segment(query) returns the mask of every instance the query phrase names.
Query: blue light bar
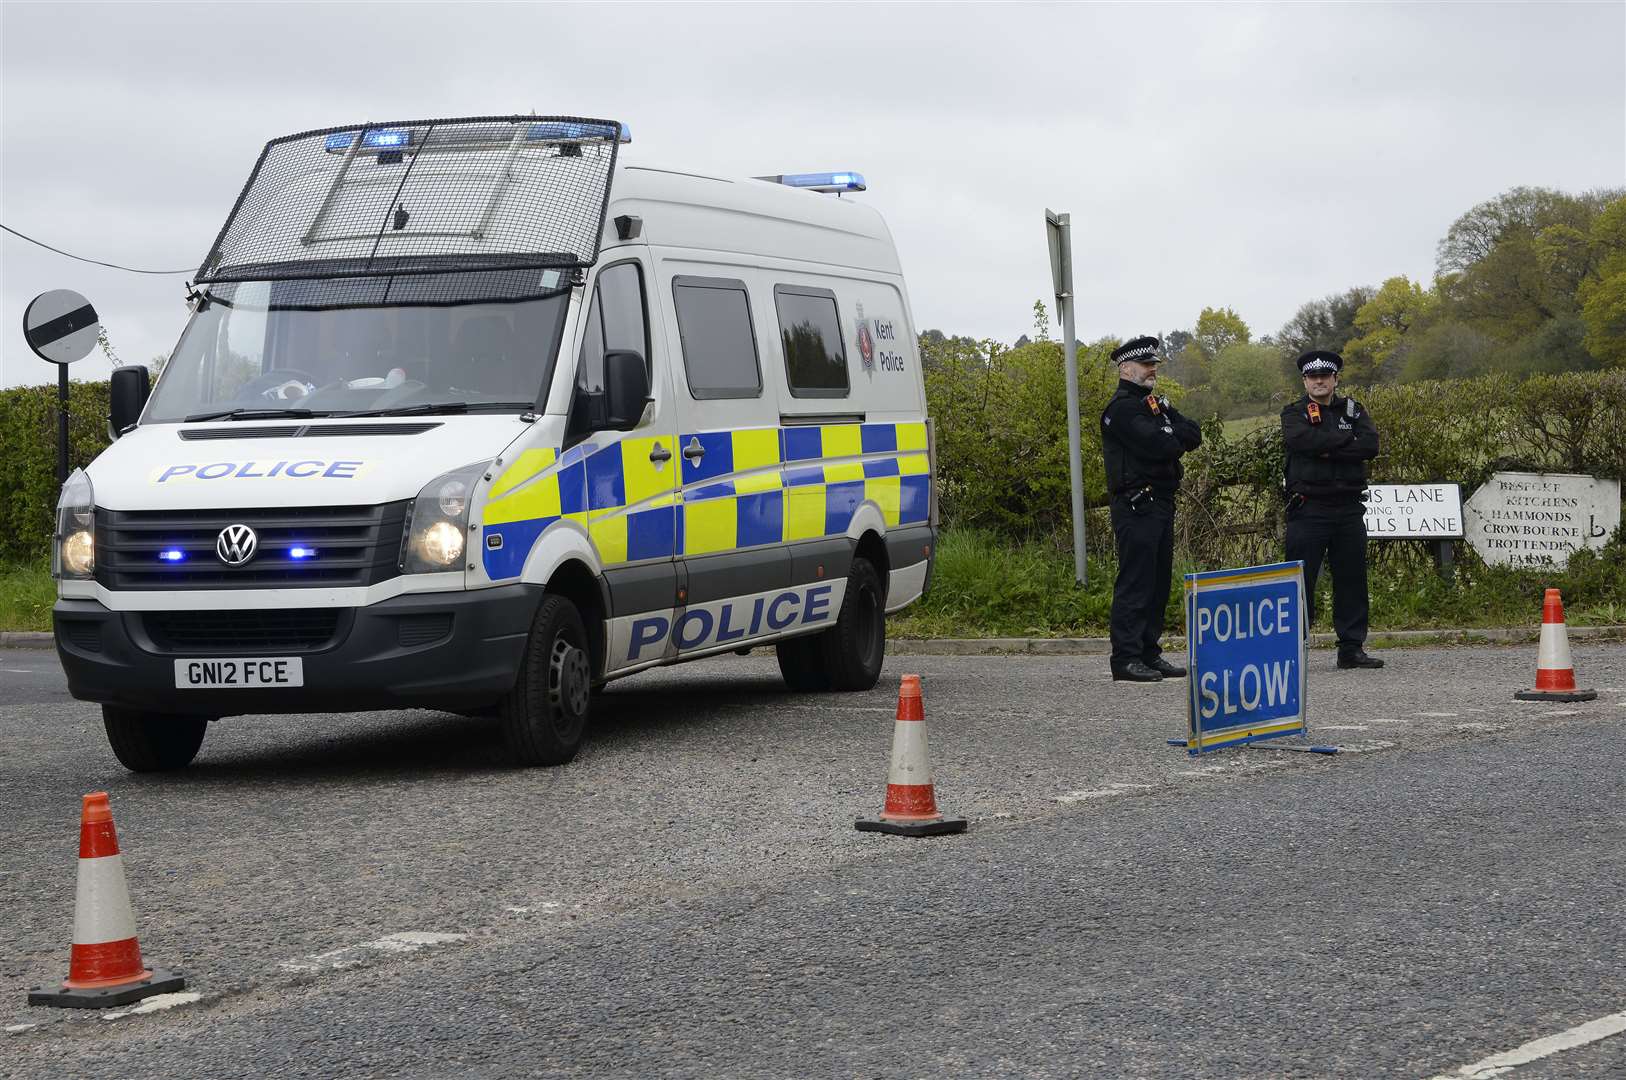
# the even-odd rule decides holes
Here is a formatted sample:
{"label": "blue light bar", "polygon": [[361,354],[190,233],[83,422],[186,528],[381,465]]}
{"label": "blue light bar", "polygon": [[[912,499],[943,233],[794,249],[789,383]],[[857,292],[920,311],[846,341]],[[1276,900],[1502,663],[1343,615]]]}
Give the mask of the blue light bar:
{"label": "blue light bar", "polygon": [[367,149],[397,149],[407,146],[411,140],[411,131],[396,129],[377,129],[368,131],[363,138],[363,147]]}
{"label": "blue light bar", "polygon": [[186,557],[186,553],[182,550],[178,549],[167,549],[159,552],[158,557],[161,561],[174,562],[184,561]]}
{"label": "blue light bar", "polygon": [[317,549],[299,546],[295,546],[290,548],[288,552],[290,558],[296,560],[301,560],[313,558],[317,555]]}
{"label": "blue light bar", "polygon": [[[606,124],[586,124],[574,122],[548,121],[533,124],[527,129],[526,139],[532,141],[565,141],[616,138],[616,125]],[[619,141],[623,143],[631,143],[630,127],[621,123]]]}
{"label": "blue light bar", "polygon": [[785,174],[773,177],[760,177],[787,186],[828,193],[835,193],[867,190],[867,184],[862,174],[850,171],[800,174]]}
{"label": "blue light bar", "polygon": [[331,153],[348,150],[354,141],[355,132],[339,133],[328,135],[324,143],[324,150]]}

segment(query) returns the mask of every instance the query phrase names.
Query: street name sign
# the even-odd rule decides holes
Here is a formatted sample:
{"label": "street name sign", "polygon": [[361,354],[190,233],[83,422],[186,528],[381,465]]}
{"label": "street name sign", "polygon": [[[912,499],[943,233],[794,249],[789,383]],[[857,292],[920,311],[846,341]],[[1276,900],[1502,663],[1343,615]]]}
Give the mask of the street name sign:
{"label": "street name sign", "polygon": [[1473,493],[1464,508],[1465,536],[1487,563],[1513,566],[1566,565],[1571,554],[1582,547],[1601,548],[1622,520],[1620,482],[1575,474],[1498,472]]}
{"label": "street name sign", "polygon": [[1304,596],[1302,562],[1293,562],[1185,575],[1188,684],[1188,753],[1193,755],[1265,739],[1305,734],[1305,677]]}
{"label": "street name sign", "polygon": [[1369,539],[1441,539],[1463,537],[1463,525],[1460,486],[1452,483],[1406,485],[1369,485],[1364,517]]}

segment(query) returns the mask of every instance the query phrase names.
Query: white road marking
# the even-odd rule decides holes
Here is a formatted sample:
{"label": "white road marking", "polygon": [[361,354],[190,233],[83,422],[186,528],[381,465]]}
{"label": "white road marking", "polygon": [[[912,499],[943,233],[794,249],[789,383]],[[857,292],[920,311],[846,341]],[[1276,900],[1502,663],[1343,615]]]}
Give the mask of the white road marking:
{"label": "white road marking", "polygon": [[1104,789],[1102,790],[1082,790],[1070,792],[1055,797],[1055,801],[1066,803],[1072,803],[1092,799],[1116,796],[1124,794],[1123,790]]}
{"label": "white road marking", "polygon": [[133,1015],[140,1015],[169,1009],[199,1001],[203,995],[198,992],[175,992],[154,995],[132,1008],[110,1013],[102,1014],[101,1019],[110,1021]]}
{"label": "white road marking", "polygon": [[336,970],[362,963],[377,953],[409,953],[428,947],[464,941],[469,935],[425,932],[402,932],[364,943],[310,956],[302,960],[284,961],[278,964],[283,970],[293,972],[316,972],[326,970]]}
{"label": "white road marking", "polygon": [[1327,726],[1318,726],[1317,731],[1360,731],[1369,730],[1368,725],[1331,725]]}
{"label": "white road marking", "polygon": [[1437,718],[1453,718],[1458,716],[1459,714],[1455,712],[1419,712],[1415,715],[1422,717]]}
{"label": "white road marking", "polygon": [[1367,723],[1378,724],[1399,724],[1409,722],[1405,719],[1383,718],[1371,718]]}
{"label": "white road marking", "polygon": [[1125,789],[1142,789],[1149,790],[1155,786],[1150,784],[1128,783],[1115,782],[1110,785],[1114,788]]}
{"label": "white road marking", "polygon": [[0,670],[7,673],[30,674],[35,673],[36,669],[24,669],[0,668]]}
{"label": "white road marking", "polygon": [[1395,747],[1395,743],[1391,741],[1374,739],[1352,744],[1338,744],[1340,753],[1355,753],[1374,752]]}
{"label": "white road marking", "polygon": [[1626,1012],[1619,1012],[1572,1028],[1557,1034],[1528,1042],[1512,1050],[1460,1068],[1453,1072],[1440,1074],[1430,1080],[1487,1080],[1504,1074],[1519,1066],[1543,1059],[1560,1052],[1593,1043],[1626,1031]]}
{"label": "white road marking", "polygon": [[27,1023],[25,1024],[17,1024],[8,1026],[4,1029],[7,1034],[19,1034],[39,1026],[33,1023]]}
{"label": "white road marking", "polygon": [[1177,775],[1204,778],[1212,777],[1213,775],[1224,771],[1224,766],[1215,765],[1193,770],[1184,770],[1177,772]]}

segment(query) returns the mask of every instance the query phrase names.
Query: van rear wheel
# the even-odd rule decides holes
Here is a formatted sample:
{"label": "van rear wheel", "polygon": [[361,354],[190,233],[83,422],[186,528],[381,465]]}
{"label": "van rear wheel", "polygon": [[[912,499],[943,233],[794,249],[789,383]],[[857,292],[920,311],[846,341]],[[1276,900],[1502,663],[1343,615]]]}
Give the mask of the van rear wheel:
{"label": "van rear wheel", "polygon": [[208,723],[207,718],[169,714],[104,705],[102,709],[107,738],[117,760],[131,772],[171,771],[186,767],[195,757],[205,736]]}
{"label": "van rear wheel", "polygon": [[843,691],[865,691],[874,687],[879,679],[885,653],[885,594],[879,573],[870,561],[862,557],[855,557],[851,564],[841,608],[836,624],[819,636],[831,688]]}
{"label": "van rear wheel", "polygon": [[562,596],[546,595],[535,617],[515,685],[498,706],[504,737],[511,758],[520,765],[559,765],[573,760],[583,740],[590,707],[592,684],[591,660],[584,624],[574,603]]}
{"label": "van rear wheel", "polygon": [[826,669],[822,645],[822,635],[811,635],[778,642],[775,647],[779,667],[788,689],[800,692],[821,692],[831,689],[829,673]]}

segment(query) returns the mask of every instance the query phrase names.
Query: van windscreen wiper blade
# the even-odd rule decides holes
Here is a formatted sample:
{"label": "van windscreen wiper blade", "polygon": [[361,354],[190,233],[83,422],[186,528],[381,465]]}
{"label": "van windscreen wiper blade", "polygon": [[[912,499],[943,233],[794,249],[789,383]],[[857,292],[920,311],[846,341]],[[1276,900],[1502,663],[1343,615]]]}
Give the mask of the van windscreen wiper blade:
{"label": "van windscreen wiper blade", "polygon": [[535,404],[529,401],[475,402],[454,401],[450,402],[425,403],[378,409],[333,414],[337,417],[360,417],[393,416],[438,413],[457,413],[485,409],[515,409],[534,410]]}
{"label": "van windscreen wiper blade", "polygon": [[327,414],[314,412],[308,408],[270,408],[240,407],[231,409],[199,413],[186,416],[183,422],[197,422],[220,419],[308,418]]}

